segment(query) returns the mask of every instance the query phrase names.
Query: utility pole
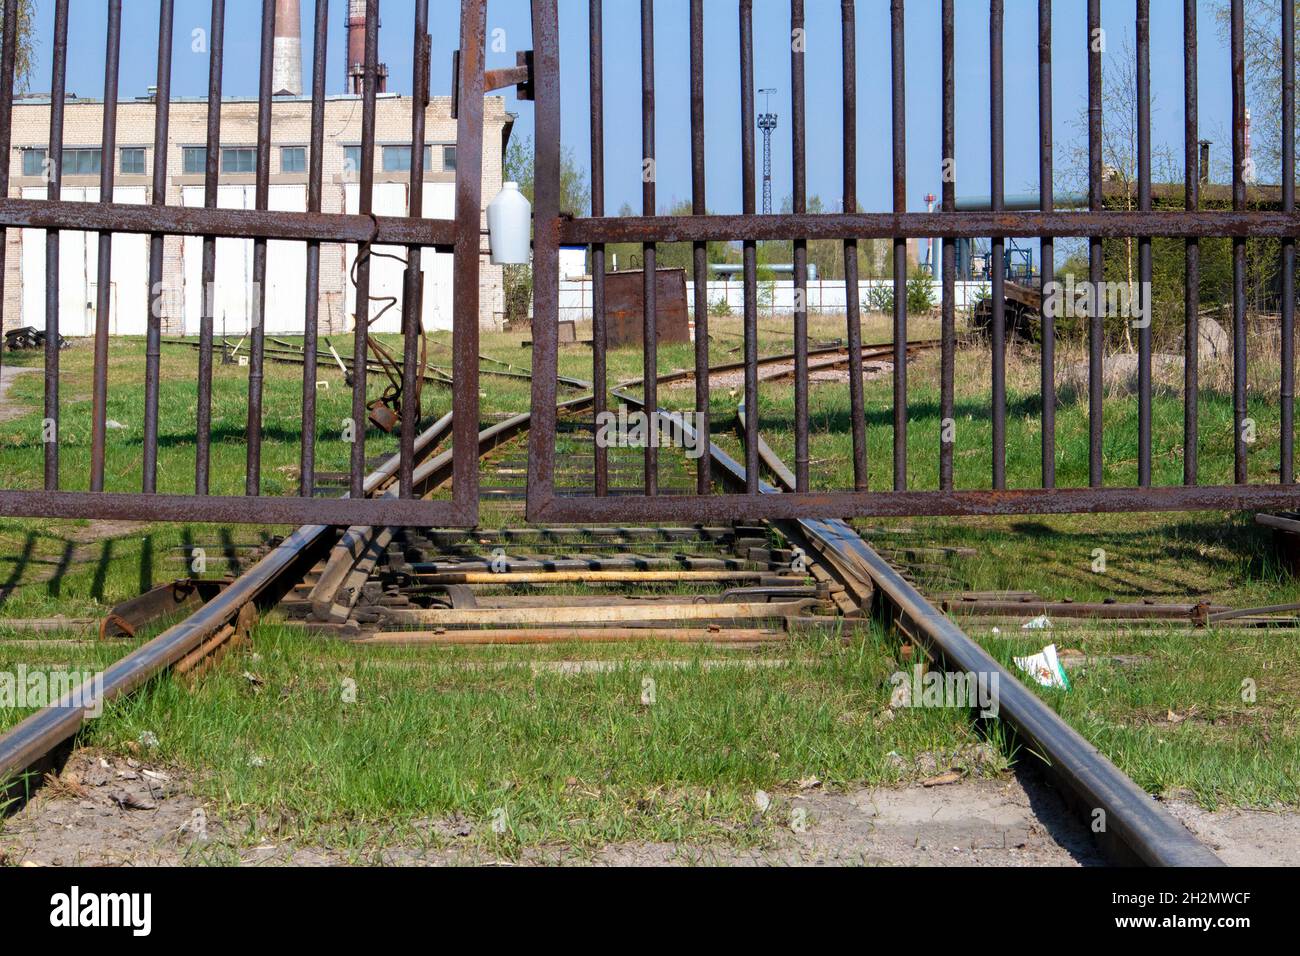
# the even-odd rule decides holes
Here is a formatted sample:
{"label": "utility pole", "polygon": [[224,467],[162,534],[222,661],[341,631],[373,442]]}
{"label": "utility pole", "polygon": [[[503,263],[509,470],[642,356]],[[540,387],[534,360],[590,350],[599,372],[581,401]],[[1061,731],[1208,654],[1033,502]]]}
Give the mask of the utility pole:
{"label": "utility pole", "polygon": [[762,211],[764,215],[772,215],[772,163],[771,138],[778,125],[778,115],[770,111],[770,95],[778,91],[772,88],[758,90],[765,98],[764,112],[758,117],[758,128],[763,131],[764,145],[763,174],[763,192]]}

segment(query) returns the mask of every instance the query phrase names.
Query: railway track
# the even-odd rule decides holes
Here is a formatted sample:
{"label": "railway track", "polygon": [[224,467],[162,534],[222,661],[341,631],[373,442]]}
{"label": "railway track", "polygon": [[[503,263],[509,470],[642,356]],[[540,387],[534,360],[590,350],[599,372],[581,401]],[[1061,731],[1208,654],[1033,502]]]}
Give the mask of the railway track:
{"label": "railway track", "polygon": [[[669,640],[733,646],[778,644],[816,630],[840,631],[846,623],[872,614],[886,619],[939,669],[998,676],[1000,719],[1013,729],[1087,822],[1106,821],[1097,842],[1114,861],[1152,865],[1218,866],[1219,859],[968,636],[844,521],[807,519],[721,526],[561,528],[511,528],[466,532],[357,526],[338,531],[326,525],[306,525],[268,549],[261,559],[186,618],[104,671],[101,701],[85,697],[90,686],[31,716],[0,737],[0,780],[28,781],[51,765],[82,724],[88,699],[97,705],[131,692],[168,668],[195,669],[247,633],[259,613],[275,608],[326,637],[366,645],[524,644]],[[531,416],[506,416],[478,435],[484,497],[505,515],[522,510],[525,471],[522,444]],[[591,428],[570,418],[592,406],[588,393],[558,406],[560,422],[568,421],[568,472],[556,476],[561,490],[589,489],[594,440]],[[449,413],[416,439],[415,494],[428,495],[451,479],[452,453],[437,449],[452,427]],[[793,474],[760,438],[759,461],[775,483],[762,485],[763,493],[778,494],[793,487]],[[368,498],[397,496],[397,457],[385,461],[364,483]],[[719,480],[744,488],[745,469],[716,444],[707,444]],[[831,366],[849,361],[844,348],[830,348],[815,359]],[[684,466],[676,479],[667,467],[662,493],[671,493],[674,479],[687,489],[692,477]],[[630,381],[612,391],[620,401],[641,408]],[[611,493],[618,494],[620,476],[634,480],[611,455]],[[773,377],[792,356],[770,356],[759,363]],[[660,384],[691,379],[693,371],[660,375]],[[710,377],[744,367],[740,364],[710,368]],[[690,422],[672,412],[667,415],[689,435]]]}

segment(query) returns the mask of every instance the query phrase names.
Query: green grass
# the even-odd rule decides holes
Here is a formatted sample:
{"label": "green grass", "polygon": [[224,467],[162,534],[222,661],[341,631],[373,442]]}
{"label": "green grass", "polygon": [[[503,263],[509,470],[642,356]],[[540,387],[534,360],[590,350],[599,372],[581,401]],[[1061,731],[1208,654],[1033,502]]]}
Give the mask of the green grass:
{"label": "green grass", "polygon": [[[1006,518],[859,520],[854,525],[880,548],[957,547],[974,551],[972,556],[954,556],[940,565],[919,568],[916,577],[926,591],[1032,591],[1047,600],[1101,601],[1112,598],[1121,601],[1155,600],[1161,603],[1207,602],[1239,607],[1300,602],[1300,585],[1275,556],[1272,532],[1255,524],[1251,514],[1193,513],[1181,515],[1041,516]],[[1105,552],[1105,573],[1095,571],[1098,550]]]}
{"label": "green grass", "polygon": [[[746,654],[676,645],[605,648],[399,649],[336,645],[269,621],[255,632],[255,653],[231,659],[194,688],[163,676],[89,726],[82,742],[119,751],[147,729],[161,738],[158,760],[188,769],[197,791],[230,820],[253,821],[244,838],[255,843],[268,832],[346,849],[428,838],[417,820],[463,815],[476,823],[474,839],[500,852],[557,841],[588,848],[611,840],[719,840],[743,844],[765,840],[773,820],[753,825],[753,790],[782,791],[814,775],[833,788],[907,780],[922,752],[956,753],[976,740],[965,712],[910,710],[885,719],[894,663],[890,639],[869,628],[849,642],[810,640],[781,651],[784,667],[704,669],[702,660]],[[1073,627],[1041,638],[1100,659],[1072,674],[1073,692],[1041,692],[1063,716],[1152,792],[1188,790],[1204,805],[1300,805],[1295,779],[1298,685],[1293,633]],[[963,546],[976,552],[917,575],[927,590],[1032,590],[1052,599],[1206,599],[1235,606],[1300,601],[1300,588],[1272,559],[1268,536],[1244,516],[1220,514],[857,521],[867,538],[882,547]],[[259,539],[263,529],[5,520],[0,523],[0,617],[90,616],[154,583],[184,575],[180,549],[199,543],[218,555]],[[165,492],[193,490],[193,352],[171,345],[164,350],[159,484]],[[128,426],[109,434],[109,490],[138,490],[144,345],[125,339],[112,344],[110,417]],[[298,367],[267,366],[264,493],[295,494],[301,385]],[[987,359],[977,345],[958,355],[957,485],[989,487]],[[811,387],[813,483],[831,489],[852,487],[847,391],[841,382]],[[213,491],[243,493],[245,368],[216,367]],[[1038,482],[1039,438],[1032,355],[1015,352],[1009,372],[1008,481],[1013,488]],[[28,412],[0,426],[0,461],[9,487],[39,487],[41,379],[36,373],[18,379],[8,397]],[[938,356],[928,353],[911,364],[909,470],[915,489],[937,486]],[[89,465],[89,347],[64,352],[64,488],[85,488]],[[0,665],[103,667],[136,644],[18,644],[32,635],[0,632]],[[1208,380],[1201,402],[1201,475],[1206,483],[1231,480],[1231,402]],[[1136,482],[1136,399],[1109,399],[1104,407],[1108,484]],[[351,407],[341,374],[322,363],[318,468],[345,471],[348,449],[336,427]],[[892,471],[889,377],[866,384],[872,488],[887,488]],[[1087,484],[1087,408],[1067,402],[1058,413],[1058,473],[1061,486]],[[1154,403],[1156,483],[1181,481],[1182,404],[1164,393]],[[1249,460],[1252,481],[1276,479],[1277,395],[1262,387],[1250,407],[1260,435]],[[762,386],[759,415],[765,437],[788,462],[793,457],[789,384]],[[483,375],[483,424],[529,407],[527,381]],[[713,390],[714,439],[736,454],[734,391]],[[521,369],[532,362],[516,334],[484,334],[482,351]],[[626,666],[609,673],[534,673],[528,661],[619,660]],[[713,320],[712,363],[737,360],[739,320]],[[639,375],[640,349],[619,349],[609,354],[610,384]],[[560,351],[560,373],[589,379],[591,350],[577,346]],[[681,455],[664,454],[662,485],[692,487],[691,468]],[[1035,642],[974,632],[1004,662]],[[488,501],[483,508],[484,527],[518,521],[518,505]],[[660,371],[694,365],[691,346],[666,346],[660,352]],[[790,338],[763,319],[762,354],[789,351]],[[581,435],[557,435],[558,462],[590,452]],[[695,393],[690,387],[660,389],[664,405],[687,409]],[[639,452],[613,453],[629,484],[639,483]],[[864,341],[888,339],[887,319],[869,317]],[[443,414],[450,393],[434,386],[425,413]],[[1270,352],[1257,346],[1254,379],[1268,381]],[[1240,682],[1250,676],[1260,688],[1255,706],[1240,701]],[[814,320],[814,339],[843,335],[835,321]],[[392,451],[392,437],[370,434],[368,456]],[[489,819],[497,808],[507,811],[508,834],[494,836]],[[657,681],[657,704],[639,704],[645,676]],[[430,360],[446,366],[445,336],[433,337]],[[358,703],[341,702],[342,679],[357,681]],[[1098,547],[1108,552],[1105,575],[1090,570]],[[934,329],[918,321],[913,337],[929,337]]]}
{"label": "green grass", "polygon": [[[762,840],[773,822],[753,827],[755,789],[781,792],[812,776],[828,787],[907,780],[917,757],[928,752],[955,754],[976,741],[964,711],[909,710],[887,718],[893,660],[887,639],[871,628],[849,641],[810,639],[780,653],[653,645],[627,649],[441,649],[361,648],[321,641],[288,627],[262,626],[254,634],[256,656],[218,669],[193,690],[167,677],[111,709],[82,735],[85,744],[117,748],[149,729],[161,738],[152,759],[204,770],[194,781],[198,791],[230,819],[274,814],[279,836],[336,846],[409,839],[414,821],[462,815],[475,823],[475,839],[502,849],[559,841],[581,847],[626,840]],[[531,661],[603,658],[621,662],[613,672],[565,674],[532,669]],[[716,660],[782,660],[781,666],[705,666]],[[489,824],[497,809],[505,809],[510,831],[499,838]],[[655,704],[641,704],[645,678],[655,680]],[[342,700],[344,678],[356,681],[357,703]],[[242,675],[246,669],[262,680],[257,686]]]}
{"label": "green grass", "polygon": [[[1080,651],[1090,659],[1085,667],[1070,669],[1071,691],[1034,687],[1063,718],[1148,791],[1159,794],[1183,792],[1211,810],[1222,806],[1293,807],[1300,805],[1300,656],[1295,653],[1295,631],[1187,630],[1170,627],[1085,629],[1060,624],[1051,636],[1059,648]],[[1012,657],[1036,651],[1039,641],[983,634],[982,644],[1014,672]]]}

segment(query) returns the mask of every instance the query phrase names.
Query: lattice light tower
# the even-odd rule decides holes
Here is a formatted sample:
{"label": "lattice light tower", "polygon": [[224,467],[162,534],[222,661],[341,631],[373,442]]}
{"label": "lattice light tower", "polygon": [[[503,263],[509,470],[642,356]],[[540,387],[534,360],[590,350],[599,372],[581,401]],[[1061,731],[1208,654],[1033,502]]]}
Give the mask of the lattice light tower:
{"label": "lattice light tower", "polygon": [[764,145],[763,172],[763,190],[762,213],[766,215],[772,215],[772,163],[771,138],[778,125],[778,115],[770,111],[770,95],[778,91],[773,88],[758,90],[765,98],[764,112],[758,117],[757,126],[763,131]]}

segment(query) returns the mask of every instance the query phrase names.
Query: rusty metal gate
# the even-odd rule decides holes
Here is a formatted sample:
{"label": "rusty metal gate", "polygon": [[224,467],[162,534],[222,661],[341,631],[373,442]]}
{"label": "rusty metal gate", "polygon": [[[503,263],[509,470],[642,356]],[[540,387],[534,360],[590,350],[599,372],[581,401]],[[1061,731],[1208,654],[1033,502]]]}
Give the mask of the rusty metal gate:
{"label": "rusty metal gate", "polygon": [[[365,0],[364,58],[363,77],[358,214],[322,213],[326,54],[330,11],[328,0],[315,0],[306,212],[270,210],[275,0],[262,0],[254,210],[217,209],[226,0],[211,0],[210,58],[203,208],[167,205],[168,127],[170,117],[174,0],[160,1],[151,205],[113,203],[122,1],[108,0],[99,203],[63,201],[61,161],[47,163],[48,199],[9,198],[18,2],[5,0],[0,86],[0,226],[46,230],[44,440],[43,490],[0,490],[0,515],[241,523],[472,526],[478,520],[478,339],[485,14],[486,0],[459,0],[461,49],[455,82],[460,98],[454,220],[422,218],[423,150],[410,150],[410,207],[405,217],[379,216],[371,211],[375,161],[379,0]],[[406,348],[386,366],[401,396],[417,396],[425,371],[419,350],[421,249],[454,254],[452,420],[451,499],[417,500],[419,453],[431,444],[433,430],[417,436],[417,415],[402,415],[395,489],[367,499],[377,483],[366,475],[368,322],[356,321],[351,365],[353,430],[346,498],[313,498],[316,481],[318,306],[321,243],[355,244],[356,315],[369,316],[371,247],[380,244],[406,247],[402,318]],[[212,449],[213,298],[203,293],[193,407],[159,408],[162,280],[165,236],[202,236],[203,291],[213,289],[219,236],[252,239],[256,307],[249,336],[245,496],[209,495]],[[263,400],[267,243],[273,240],[304,242],[307,251],[299,497],[262,496]],[[105,492],[106,403],[111,389],[108,352],[111,241],[120,232],[148,235],[150,254],[140,493]],[[59,230],[98,232],[100,249],[90,473],[71,480],[60,466]],[[196,423],[194,493],[159,493],[159,417],[175,415]],[[68,49],[69,0],[54,0],[48,157],[63,157],[66,74],[69,55],[93,52]],[[413,26],[412,143],[424,143],[430,72],[429,0],[416,0]],[[62,490],[73,483],[89,490]]]}
{"label": "rusty metal gate", "polygon": [[[1004,0],[989,0],[991,197],[988,212],[957,212],[955,175],[944,175],[941,211],[931,214],[907,212],[904,2],[840,3],[840,35],[805,33],[805,0],[788,0],[789,20],[763,26],[790,31],[789,73],[792,95],[793,215],[758,215],[755,195],[754,2],[690,2],[690,144],[692,215],[659,216],[653,175],[644,176],[642,216],[609,217],[605,210],[603,0],[589,0],[592,215],[575,219],[560,208],[560,27],[556,0],[533,0],[537,125],[534,371],[529,517],[538,521],[680,520],[887,515],[946,515],[1272,508],[1300,504],[1294,483],[1294,238],[1299,227],[1294,196],[1294,0],[1281,1],[1282,116],[1254,119],[1282,124],[1281,210],[1247,209],[1244,0],[1231,0],[1230,35],[1233,118],[1232,210],[1202,210],[1198,191],[1197,0],[1157,5],[1155,27],[1184,34],[1186,209],[1153,210],[1151,165],[1150,0],[1136,0],[1137,207],[1130,211],[1106,210],[1103,196],[1101,0],[1068,5],[1079,19],[1054,40],[1051,0],[1038,0],[1038,90],[1040,201],[1036,212],[1008,212],[1004,188]],[[589,246],[593,268],[596,415],[608,410],[603,306],[607,243],[642,243],[645,279],[644,380],[636,383],[650,409],[658,408],[655,289],[656,243],[692,242],[696,277],[705,276],[707,241],[743,243],[745,398],[743,425],[746,485],[736,493],[717,493],[708,454],[699,459],[696,494],[659,495],[657,450],[646,446],[642,493],[615,493],[610,489],[607,450],[597,449],[591,489],[562,495],[554,480],[559,246]],[[1196,400],[1184,402],[1184,480],[1182,486],[1152,486],[1152,339],[1149,321],[1138,336],[1137,486],[1103,486],[1103,309],[1100,303],[1103,239],[1136,237],[1142,289],[1150,289],[1153,237],[1185,239],[1185,395],[1198,396],[1198,292],[1201,239],[1232,238],[1233,418],[1218,435],[1200,435]],[[761,494],[756,243],[793,239],[795,290],[807,290],[807,241],[833,239],[844,243],[854,488],[818,488],[809,457],[807,298],[793,312],[796,494]],[[1054,241],[1062,237],[1088,237],[1092,301],[1088,313],[1088,488],[1057,488],[1055,315],[1044,315],[1041,339],[1041,479],[1036,488],[1007,488],[1006,279],[1003,251],[1008,238],[1041,239],[1043,283],[1052,282]],[[992,332],[988,360],[991,384],[992,472],[983,489],[954,488],[954,441],[941,430],[925,490],[914,490],[920,476],[908,466],[909,395],[907,376],[906,240],[942,238],[941,419],[954,420],[954,246],[957,239],[991,239]],[[1246,241],[1259,236],[1281,240],[1281,420],[1276,483],[1248,483]],[[892,479],[870,482],[863,389],[856,245],[871,238],[893,242],[894,364],[891,465],[874,465]],[[858,94],[856,52],[858,16],[891,35],[893,209],[879,212],[858,211]],[[705,109],[706,7],[710,24],[740,33],[738,126],[707,131],[739,142],[744,207],[741,215],[709,215],[706,202]],[[1052,55],[1054,41],[1088,50],[1088,210],[1058,211],[1053,196]],[[841,50],[844,88],[816,91],[824,103],[843,97],[843,213],[807,213],[805,56],[813,43],[818,51]],[[954,0],[914,0],[907,5],[939,16],[942,35],[942,154],[933,157],[936,168],[948,168],[956,153]],[[656,161],[655,0],[640,0],[642,158],[649,170]],[[709,302],[704,281],[695,282],[696,416],[708,425]],[[1234,448],[1234,477],[1230,484],[1199,485],[1198,441],[1204,437]],[[759,9],[774,16],[785,4],[765,3]],[[670,120],[688,123],[680,108]]]}
{"label": "rusty metal gate", "polygon": [[[986,212],[957,212],[955,176],[945,176],[939,213],[907,213],[904,0],[864,4],[841,0],[838,36],[807,36],[804,0],[789,0],[794,185],[791,215],[758,215],[756,203],[753,2],[689,3],[691,215],[658,216],[654,176],[643,176],[643,216],[605,215],[603,1],[588,0],[592,214],[575,218],[560,208],[561,141],[560,24],[557,0],[532,0],[534,54],[516,69],[484,73],[486,0],[459,0],[461,48],[456,67],[458,155],[454,220],[421,219],[420,189],[413,189],[407,217],[372,214],[379,0],[366,0],[359,212],[353,215],[320,212],[328,0],[316,0],[307,212],[269,209],[274,1],[263,0],[254,210],[217,209],[224,0],[213,0],[204,207],[168,206],[165,200],[174,0],[160,0],[152,204],[113,203],[114,162],[101,164],[99,203],[63,201],[59,163],[50,168],[47,199],[9,198],[17,0],[2,0],[6,23],[0,76],[0,226],[46,230],[45,418],[43,490],[0,490],[2,515],[264,523],[473,525],[478,514],[478,317],[484,91],[509,81],[529,85],[536,102],[533,376],[528,517],[544,521],[721,520],[772,517],[1276,508],[1294,505],[1294,235],[1294,0],[1280,2],[1282,185],[1278,210],[1250,209],[1247,189],[1244,1],[1230,0],[1233,175],[1230,210],[1202,209],[1197,172],[1197,4],[1159,5],[1157,25],[1185,36],[1185,210],[1154,209],[1151,171],[1150,0],[1136,0],[1137,209],[1109,211],[1103,194],[1101,2],[1085,0],[1062,43],[1078,44],[1088,54],[1088,210],[1057,210],[1053,191],[1052,0],[1039,0],[1039,210],[1009,212],[1004,189],[1003,0],[989,0],[991,208]],[[1185,395],[1198,396],[1200,242],[1218,236],[1232,241],[1232,421],[1203,436],[1196,401],[1184,401],[1183,485],[1155,486],[1152,481],[1152,337],[1149,323],[1138,332],[1137,485],[1104,486],[1104,318],[1098,300],[1088,310],[1088,487],[1057,487],[1056,317],[1044,314],[1041,339],[1041,474],[1038,488],[1008,488],[1005,242],[1016,237],[1042,241],[1042,283],[1052,282],[1054,242],[1088,236],[1090,281],[1099,301],[1106,239],[1136,237],[1141,287],[1150,289],[1153,238],[1185,241]],[[634,242],[643,248],[645,316],[643,402],[658,410],[656,243],[692,243],[696,275],[705,275],[710,240],[742,244],[744,301],[744,487],[724,494],[707,454],[699,458],[695,495],[660,494],[658,449],[644,448],[644,485],[636,495],[611,489],[607,449],[596,448],[592,487],[575,495],[555,484],[560,246],[587,245],[593,262],[595,415],[609,412],[609,397],[639,401],[608,380],[603,307],[607,243]],[[268,240],[304,242],[307,256],[300,497],[262,496],[263,326],[255,322],[250,338],[245,496],[211,496],[213,314],[204,296],[194,408],[160,408],[161,322],[156,307],[148,317],[140,493],[104,491],[110,241],[119,232],[148,236],[150,305],[162,278],[164,236],[202,236],[204,287],[215,273],[218,236],[253,240],[253,281],[264,291]],[[420,324],[418,281],[420,249],[455,254],[452,499],[416,500],[420,442],[413,416],[402,416],[397,491],[366,501],[366,325],[355,322],[349,499],[314,499],[317,300],[321,243],[357,243],[357,312],[364,314],[370,297],[370,246],[380,243],[407,247],[401,393],[415,395],[422,364],[415,345]],[[983,488],[954,487],[954,440],[941,429],[932,472],[910,468],[905,242],[931,236],[943,240],[940,413],[946,423],[956,416],[955,242],[979,237],[991,242],[991,475]],[[845,270],[853,488],[821,487],[810,459],[807,243],[830,239],[844,243]],[[89,490],[61,490],[75,484],[59,467],[59,230],[98,232],[100,250]],[[795,493],[769,495],[760,480],[762,419],[758,405],[758,242],[793,239],[795,287],[803,295],[793,317]],[[1260,237],[1279,240],[1281,261],[1281,418],[1274,481],[1249,483],[1248,438],[1246,242]],[[893,396],[890,463],[869,462],[856,246],[877,238],[893,245]],[[708,214],[705,155],[705,6],[711,21],[739,31],[741,215]],[[893,209],[871,212],[858,210],[857,18],[861,12],[891,35]],[[812,42],[842,56],[843,212],[807,212],[805,57]],[[162,415],[194,416],[196,449],[193,493],[158,493],[159,422]],[[940,17],[942,37],[942,169],[956,153],[954,0],[912,0]],[[62,156],[70,0],[55,0],[48,155]],[[654,1],[641,0],[643,165],[656,161]],[[414,17],[412,143],[422,142],[429,73],[428,0],[416,0]],[[695,411],[709,430],[708,285],[696,282]],[[1231,444],[1234,464],[1231,483],[1202,484],[1196,449],[1202,438]],[[116,106],[121,37],[121,0],[109,0],[104,104]],[[102,148],[110,157],[116,140],[115,109],[105,108]],[[423,152],[411,150],[411,182],[422,182]]]}

